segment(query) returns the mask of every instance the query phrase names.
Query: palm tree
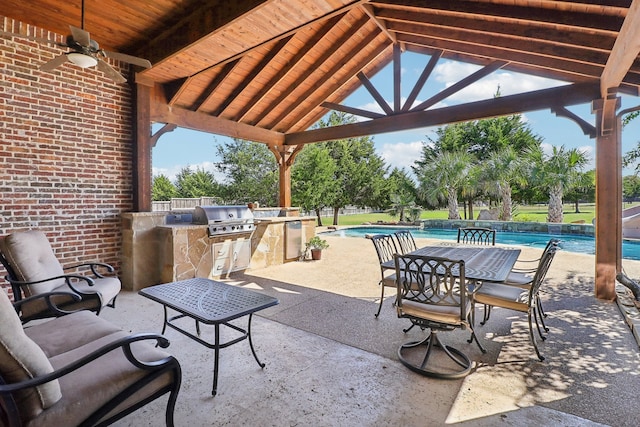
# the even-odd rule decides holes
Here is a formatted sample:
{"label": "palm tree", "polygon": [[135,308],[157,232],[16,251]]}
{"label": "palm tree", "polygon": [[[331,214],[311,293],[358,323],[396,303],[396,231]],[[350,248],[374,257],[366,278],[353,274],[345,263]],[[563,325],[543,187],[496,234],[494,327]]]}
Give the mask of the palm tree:
{"label": "palm tree", "polygon": [[500,198],[502,203],[499,215],[499,219],[503,221],[511,221],[512,217],[512,185],[517,184],[522,185],[526,184],[530,162],[527,156],[527,152],[519,153],[511,146],[507,146],[490,153],[488,159],[482,162],[482,179],[488,191],[497,194]]}
{"label": "palm tree", "polygon": [[563,221],[563,198],[564,192],[573,186],[577,179],[582,168],[587,164],[589,159],[586,153],[575,148],[566,150],[564,146],[558,147],[554,146],[551,155],[541,157],[538,162],[535,174],[537,180],[541,186],[549,191],[548,222],[559,223]]}
{"label": "palm tree", "polygon": [[449,212],[448,219],[460,219],[458,208],[458,191],[464,187],[468,179],[473,163],[474,157],[466,151],[462,150],[457,150],[453,151],[439,151],[434,153],[429,157],[420,162],[418,167],[414,168],[419,181],[419,190],[431,204],[446,200]]}

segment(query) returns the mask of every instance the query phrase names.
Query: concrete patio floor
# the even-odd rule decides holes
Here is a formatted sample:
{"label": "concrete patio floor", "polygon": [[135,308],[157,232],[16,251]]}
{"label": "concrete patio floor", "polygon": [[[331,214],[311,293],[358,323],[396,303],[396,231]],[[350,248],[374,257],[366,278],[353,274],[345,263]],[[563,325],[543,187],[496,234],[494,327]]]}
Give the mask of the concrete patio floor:
{"label": "concrete patio floor", "polygon": [[[330,249],[323,251],[323,260],[298,262],[233,275],[224,281],[276,296],[281,303],[258,313],[253,319],[252,334],[258,357],[267,365],[263,370],[257,365],[246,341],[221,350],[218,396],[210,396],[213,373],[213,352],[170,329],[166,334],[172,345],[167,350],[178,358],[183,368],[183,383],[175,411],[176,426],[382,426],[391,425],[414,426],[440,425],[487,426],[502,425],[525,426],[581,426],[590,425],[637,426],[635,406],[640,385],[638,345],[617,304],[594,299],[594,257],[560,251],[552,264],[542,296],[547,315],[548,339],[538,344],[546,360],[539,363],[529,339],[526,315],[496,308],[487,325],[475,328],[488,351],[483,355],[475,344],[467,344],[468,330],[442,334],[443,340],[468,354],[475,365],[471,374],[461,380],[440,380],[423,377],[408,370],[396,358],[399,344],[423,337],[425,333],[415,329],[406,334],[401,331],[409,324],[395,315],[392,292],[386,297],[379,320],[374,317],[380,295],[378,261],[370,240],[329,236]],[[160,332],[162,319],[162,306],[134,293],[123,291],[114,310],[106,308],[101,316],[133,332]],[[165,397],[118,422],[118,426],[164,426]],[[640,262],[624,260],[624,268],[630,277],[640,277]],[[521,258],[536,258],[541,251],[524,247]],[[419,238],[419,247],[435,241]],[[247,317],[233,323],[246,326]]]}

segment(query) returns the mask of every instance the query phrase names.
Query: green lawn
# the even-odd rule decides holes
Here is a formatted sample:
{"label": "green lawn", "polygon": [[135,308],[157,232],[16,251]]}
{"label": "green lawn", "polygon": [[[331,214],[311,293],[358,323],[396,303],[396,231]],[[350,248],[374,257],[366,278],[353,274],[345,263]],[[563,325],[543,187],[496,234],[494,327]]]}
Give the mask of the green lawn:
{"label": "green lawn", "polygon": [[[568,223],[582,220],[586,223],[591,224],[595,216],[595,206],[592,202],[591,204],[579,204],[580,213],[575,213],[575,206],[572,204],[564,204],[564,222]],[[374,223],[378,221],[397,221],[399,217],[392,217],[391,215],[383,213],[374,213],[372,214],[340,215],[339,219],[339,225],[360,225],[366,222]],[[537,205],[533,206],[519,206],[514,221],[531,222],[546,222],[547,214],[547,209],[546,205]],[[449,212],[445,209],[431,211],[424,211],[421,216],[421,219],[447,219]],[[323,225],[332,225],[333,217],[323,217]],[[474,217],[476,218],[482,208],[475,207],[474,210]],[[460,210],[461,217],[464,218],[464,212]],[[625,208],[632,206],[626,205]]]}

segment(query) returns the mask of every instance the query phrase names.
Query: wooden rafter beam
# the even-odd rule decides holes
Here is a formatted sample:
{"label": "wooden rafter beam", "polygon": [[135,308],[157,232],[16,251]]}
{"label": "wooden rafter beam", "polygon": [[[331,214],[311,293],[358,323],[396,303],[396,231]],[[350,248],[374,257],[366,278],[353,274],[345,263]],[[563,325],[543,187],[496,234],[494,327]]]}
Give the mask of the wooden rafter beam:
{"label": "wooden rafter beam", "polygon": [[[290,86],[289,90],[283,91],[277,98],[270,102],[269,106],[263,109],[263,113],[252,119],[253,123],[261,125],[266,115],[273,110],[284,101],[291,96],[291,93],[300,85],[332,55],[333,51],[330,50],[325,52],[315,60],[313,64],[306,73],[302,73]],[[364,17],[352,25],[347,32],[335,42],[336,47],[344,44],[359,31],[359,29],[367,23],[368,19]],[[273,128],[273,126],[264,126],[267,127]]]}
{"label": "wooden rafter beam", "polygon": [[393,109],[389,106],[387,102],[384,98],[367,77],[362,72],[358,72],[357,76],[360,81],[381,108],[388,115],[393,114]]}
{"label": "wooden rafter beam", "polygon": [[[216,90],[223,84],[226,78],[232,74],[234,69],[239,65],[239,59],[233,62],[225,64],[215,78],[211,79],[204,90],[200,94],[194,103],[192,104],[190,109],[194,111],[199,111],[203,105],[206,105],[211,98],[215,97]],[[189,77],[190,83],[205,76],[200,75],[196,77]]]}
{"label": "wooden rafter beam", "polygon": [[340,104],[329,102],[322,102],[321,106],[328,109],[343,112],[357,116],[375,119],[376,118],[380,118],[386,115],[353,107],[345,106]]}
{"label": "wooden rafter beam", "polygon": [[292,36],[288,37],[277,41],[273,47],[269,49],[268,54],[263,57],[244,78],[234,89],[232,93],[225,97],[224,101],[220,104],[212,114],[212,115],[217,116],[222,115],[226,109],[248,86],[252,84],[255,77],[281,52],[292,38]]}
{"label": "wooden rafter beam", "polygon": [[401,109],[401,76],[402,72],[401,65],[401,46],[397,43],[393,45],[393,84],[394,104],[393,111],[398,113]]}
{"label": "wooden rafter beam", "polygon": [[377,17],[372,7],[368,4],[364,4],[360,6],[364,11],[370,18],[381,30],[394,44],[397,42],[396,37],[394,33],[389,31],[384,22]]}
{"label": "wooden rafter beam", "polygon": [[633,0],[615,43],[607,61],[600,80],[600,90],[602,98],[606,99],[610,93],[610,90],[618,87],[622,82],[640,53],[640,0]]}
{"label": "wooden rafter beam", "polygon": [[409,111],[415,111],[424,110],[434,105],[438,102],[443,100],[455,93],[467,87],[477,81],[499,69],[506,65],[506,62],[502,61],[495,61],[454,84],[446,88],[437,94],[413,108]]}
{"label": "wooden rafter beam", "polygon": [[428,63],[425,67],[415,84],[411,92],[402,108],[402,111],[408,111],[414,103],[427,80],[433,71],[436,65],[442,54],[442,51],[437,51],[432,54]]}
{"label": "wooden rafter beam", "polygon": [[155,102],[151,106],[151,111],[150,118],[151,122],[156,122],[174,124],[180,127],[216,134],[233,138],[238,138],[254,142],[282,144],[284,141],[284,134],[277,132],[212,116],[204,113],[191,111],[180,107],[170,107],[164,104]]}
{"label": "wooden rafter beam", "polygon": [[[354,65],[354,69],[363,71],[366,67],[368,75],[374,75],[382,69],[392,61],[392,50],[389,45],[376,51],[371,55],[364,58]],[[350,78],[347,74],[337,81],[335,86],[340,88],[335,90],[334,94],[330,94],[327,99],[332,98],[336,102],[341,102],[352,93],[355,87],[359,87],[359,81],[355,78]],[[312,110],[289,129],[286,132],[302,131],[309,128],[324,116],[325,111]]]}
{"label": "wooden rafter beam", "polygon": [[423,111],[413,111],[364,122],[286,134],[285,139],[287,145],[295,145],[357,137],[446,124],[499,116],[563,106],[587,103],[599,97],[599,89],[597,83],[570,85],[521,94],[499,97],[488,100]]}
{"label": "wooden rafter beam", "polygon": [[597,135],[596,127],[585,120],[576,114],[572,112],[562,105],[557,107],[552,107],[551,110],[556,116],[561,117],[567,118],[575,122],[582,129],[583,133],[591,138],[595,138]]}
{"label": "wooden rafter beam", "polygon": [[235,115],[234,120],[239,121],[243,121],[256,105],[266,97],[271,91],[275,87],[306,57],[308,51],[312,50],[340,20],[345,15],[339,15],[327,20],[321,27],[306,43],[304,48],[300,49],[287,63],[287,64],[266,83],[262,87],[242,109]]}

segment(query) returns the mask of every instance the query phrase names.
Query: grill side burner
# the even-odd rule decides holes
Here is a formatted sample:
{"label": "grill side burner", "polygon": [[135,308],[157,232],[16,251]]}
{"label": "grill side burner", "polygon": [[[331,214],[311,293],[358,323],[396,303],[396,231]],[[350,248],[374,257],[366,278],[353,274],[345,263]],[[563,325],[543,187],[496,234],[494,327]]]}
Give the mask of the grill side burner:
{"label": "grill side burner", "polygon": [[254,217],[252,211],[246,206],[241,205],[237,206],[197,206],[194,211],[191,223],[204,225],[208,225],[208,233],[210,237],[240,234],[245,233],[252,233],[254,229]]}

